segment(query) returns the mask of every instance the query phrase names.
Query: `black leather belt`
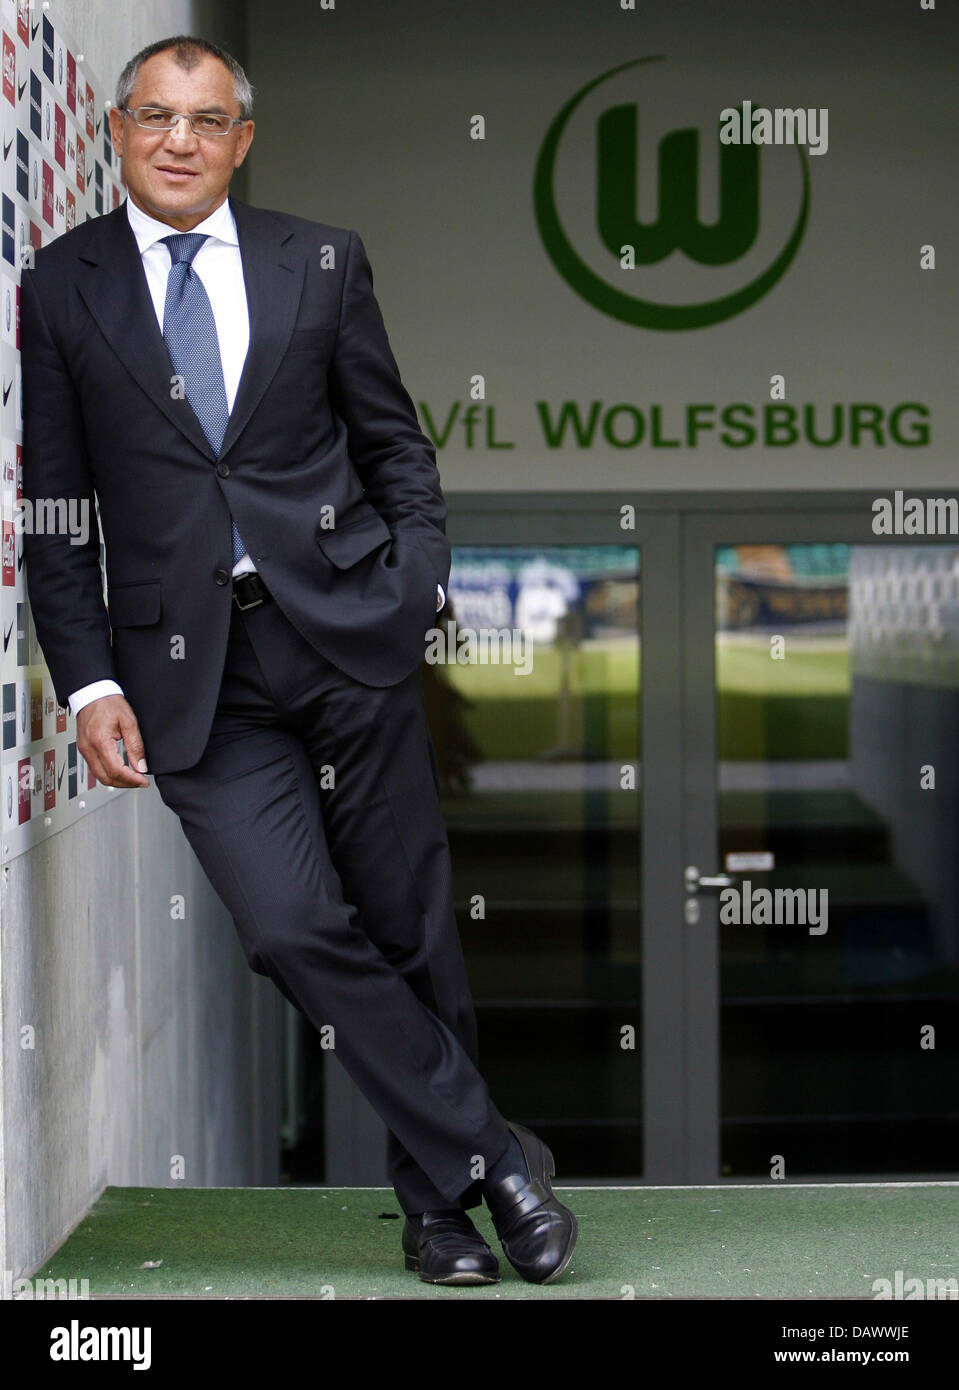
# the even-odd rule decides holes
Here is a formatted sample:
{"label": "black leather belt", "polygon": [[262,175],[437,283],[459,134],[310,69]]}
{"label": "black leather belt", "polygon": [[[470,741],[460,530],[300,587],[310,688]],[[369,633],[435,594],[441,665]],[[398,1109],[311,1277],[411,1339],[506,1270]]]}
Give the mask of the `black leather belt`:
{"label": "black leather belt", "polygon": [[246,610],[266,601],[271,600],[271,596],[259,574],[254,571],[247,571],[233,578],[233,598],[241,610]]}

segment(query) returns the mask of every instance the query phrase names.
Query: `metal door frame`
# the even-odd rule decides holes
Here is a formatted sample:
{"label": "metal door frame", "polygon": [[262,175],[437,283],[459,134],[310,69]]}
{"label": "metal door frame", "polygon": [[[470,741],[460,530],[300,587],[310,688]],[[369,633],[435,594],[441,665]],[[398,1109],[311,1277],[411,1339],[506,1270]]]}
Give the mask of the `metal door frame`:
{"label": "metal door frame", "polygon": [[[639,633],[642,670],[640,697],[642,756],[640,771],[642,858],[641,936],[643,1034],[638,1059],[636,1097],[643,1132],[642,1183],[654,1183],[675,1170],[683,1151],[682,1103],[684,1067],[681,1025],[683,1001],[682,937],[666,928],[667,914],[661,909],[682,873],[680,826],[680,645],[677,640],[681,611],[679,576],[680,518],[673,499],[625,490],[621,493],[576,493],[547,497],[540,493],[457,494],[451,497],[447,531],[453,545],[501,544],[564,545],[612,544],[634,545],[641,551]],[[621,528],[621,507],[635,507],[635,529]]]}
{"label": "metal door frame", "polygon": [[[818,494],[768,494],[715,499],[717,505],[707,509],[698,504],[682,520],[682,567],[684,591],[690,601],[684,606],[682,699],[685,746],[683,764],[683,839],[686,861],[707,875],[723,871],[716,861],[718,841],[717,744],[715,684],[715,546],[723,545],[824,543],[858,545],[909,544],[909,537],[878,537],[872,532],[872,501],[890,492],[889,488],[867,491]],[[723,1178],[720,1173],[720,999],[718,899],[714,894],[701,894],[699,922],[685,927],[684,988],[687,1037],[684,1100],[689,1122],[685,1139],[683,1169],[686,1183],[743,1183],[743,1178]],[[800,1177],[796,1180],[819,1182],[838,1180],[842,1175]],[[888,1175],[854,1174],[854,1181],[888,1180]],[[684,886],[677,879],[675,893],[685,896]],[[943,536],[927,543],[948,543]]]}

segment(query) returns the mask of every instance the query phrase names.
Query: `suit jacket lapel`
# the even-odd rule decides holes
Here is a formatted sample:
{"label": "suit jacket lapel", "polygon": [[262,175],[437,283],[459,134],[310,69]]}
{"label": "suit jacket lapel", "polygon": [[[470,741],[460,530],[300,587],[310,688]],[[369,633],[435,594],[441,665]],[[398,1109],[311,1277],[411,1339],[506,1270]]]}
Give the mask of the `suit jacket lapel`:
{"label": "suit jacket lapel", "polygon": [[99,327],[133,378],[176,428],[211,460],[222,456],[233,446],[273,377],[288,346],[302,290],[305,267],[303,255],[295,249],[295,233],[265,211],[230,198],[236,222],[250,319],[250,343],[220,454],[214,453],[188,401],[171,397],[171,380],[175,374],[157,319],[137,245],[124,205],[98,219],[99,235],[80,256],[79,291]]}
{"label": "suit jacket lapel", "polygon": [[221,456],[233,446],[269,385],[288,347],[301,297],[306,268],[303,248],[295,249],[295,232],[268,212],[230,198],[237,229],[250,321],[250,343],[221,450]]}

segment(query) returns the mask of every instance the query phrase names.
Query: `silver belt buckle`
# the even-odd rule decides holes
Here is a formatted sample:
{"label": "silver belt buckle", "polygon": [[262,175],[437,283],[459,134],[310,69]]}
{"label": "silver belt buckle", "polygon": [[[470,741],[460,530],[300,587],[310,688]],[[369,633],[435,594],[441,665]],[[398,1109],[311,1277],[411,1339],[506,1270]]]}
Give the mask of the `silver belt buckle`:
{"label": "silver belt buckle", "polygon": [[233,596],[234,600],[241,611],[245,611],[264,602],[262,597],[254,598],[250,603],[244,603],[240,601],[240,595],[234,587]]}

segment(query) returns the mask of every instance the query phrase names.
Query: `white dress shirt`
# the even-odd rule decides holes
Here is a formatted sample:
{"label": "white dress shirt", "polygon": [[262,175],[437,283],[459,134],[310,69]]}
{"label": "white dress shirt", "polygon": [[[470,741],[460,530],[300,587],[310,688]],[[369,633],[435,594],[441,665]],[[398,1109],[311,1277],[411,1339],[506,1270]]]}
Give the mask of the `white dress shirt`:
{"label": "white dress shirt", "polygon": [[[232,411],[249,344],[249,317],[239,244],[234,217],[227,198],[218,208],[190,231],[208,235],[208,239],[197,251],[192,263],[208,294],[215,321],[220,350],[228,407]],[[128,218],[139,248],[149,290],[162,334],[167,282],[172,262],[169,248],[161,240],[176,230],[142,210],[127,195],[125,202]],[[90,683],[67,697],[74,717],[88,703],[107,694],[124,694],[122,688],[111,678]],[[256,569],[246,552],[233,567],[233,576]],[[437,584],[437,612],[445,602],[445,591]]]}

